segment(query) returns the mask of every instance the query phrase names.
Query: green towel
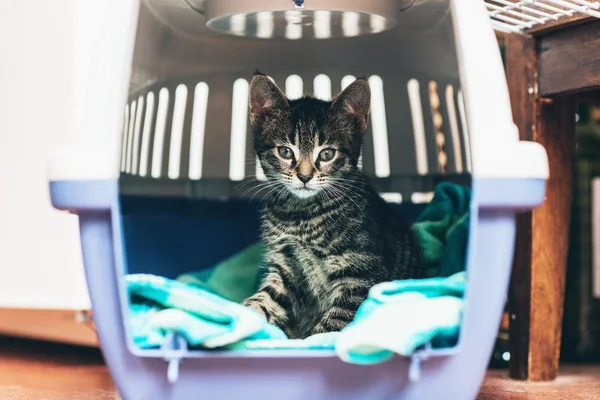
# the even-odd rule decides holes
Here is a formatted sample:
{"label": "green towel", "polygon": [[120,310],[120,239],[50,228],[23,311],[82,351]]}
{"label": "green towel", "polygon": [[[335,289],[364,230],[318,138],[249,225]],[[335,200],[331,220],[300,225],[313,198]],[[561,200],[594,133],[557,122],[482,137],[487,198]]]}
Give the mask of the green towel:
{"label": "green towel", "polygon": [[237,253],[213,267],[205,270],[180,275],[177,279],[178,281],[206,289],[227,299],[239,303],[256,292],[257,288],[257,278],[263,259],[265,251],[264,245],[261,241],[243,249]]}
{"label": "green towel", "polygon": [[421,254],[422,261],[427,269],[427,276],[432,277],[439,276],[444,278],[465,270],[466,248],[469,232],[469,221],[471,197],[470,188],[448,182],[441,182],[435,189],[433,199],[428,205],[411,228]]}

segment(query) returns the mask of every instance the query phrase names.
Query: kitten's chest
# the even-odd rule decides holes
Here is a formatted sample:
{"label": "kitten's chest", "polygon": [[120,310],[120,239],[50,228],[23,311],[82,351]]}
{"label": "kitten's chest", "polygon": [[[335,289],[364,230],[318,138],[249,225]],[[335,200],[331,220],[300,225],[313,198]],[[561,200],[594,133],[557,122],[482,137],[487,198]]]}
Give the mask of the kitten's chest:
{"label": "kitten's chest", "polygon": [[325,252],[321,246],[307,243],[294,237],[281,236],[278,241],[271,243],[268,257],[269,261],[284,267],[293,278],[288,283],[294,287],[296,293],[303,293],[309,298],[313,298],[312,304],[320,309],[327,309],[329,306],[332,288],[336,273],[348,267],[351,261],[346,252],[335,255]]}

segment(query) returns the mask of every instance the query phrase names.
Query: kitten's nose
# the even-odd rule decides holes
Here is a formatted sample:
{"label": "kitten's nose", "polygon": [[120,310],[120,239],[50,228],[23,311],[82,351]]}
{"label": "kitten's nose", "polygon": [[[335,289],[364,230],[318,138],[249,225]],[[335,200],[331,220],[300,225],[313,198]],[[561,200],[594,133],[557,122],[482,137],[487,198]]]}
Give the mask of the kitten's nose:
{"label": "kitten's nose", "polygon": [[310,175],[306,175],[299,173],[297,173],[297,176],[300,181],[305,184],[309,182],[313,177],[314,176],[313,173],[308,174]]}

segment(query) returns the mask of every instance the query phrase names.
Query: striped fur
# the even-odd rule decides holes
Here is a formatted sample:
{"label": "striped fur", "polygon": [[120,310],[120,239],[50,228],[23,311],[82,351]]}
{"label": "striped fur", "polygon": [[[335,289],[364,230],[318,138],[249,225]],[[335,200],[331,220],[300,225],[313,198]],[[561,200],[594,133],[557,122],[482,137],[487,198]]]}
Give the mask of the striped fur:
{"label": "striped fur", "polygon": [[266,187],[270,192],[263,211],[262,232],[267,249],[265,274],[257,293],[243,303],[263,314],[267,320],[283,329],[290,338],[304,338],[312,334],[338,331],[348,324],[374,284],[395,279],[417,278],[422,276],[409,227],[377,193],[357,166],[368,117],[370,93],[367,81],[361,78],[349,86],[330,103],[308,97],[289,101],[268,78],[258,72],[252,81],[250,91],[250,111],[255,149],[268,180]]}

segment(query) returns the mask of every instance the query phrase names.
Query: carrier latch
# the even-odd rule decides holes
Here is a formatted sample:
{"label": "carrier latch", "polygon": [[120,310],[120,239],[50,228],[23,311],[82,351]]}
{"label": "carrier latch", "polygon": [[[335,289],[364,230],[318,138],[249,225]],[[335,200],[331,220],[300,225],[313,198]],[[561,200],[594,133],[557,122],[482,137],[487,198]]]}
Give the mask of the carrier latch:
{"label": "carrier latch", "polygon": [[414,353],[411,357],[408,373],[408,377],[410,382],[417,382],[421,377],[421,362],[429,358],[429,353],[431,349],[431,345],[429,343],[425,345],[425,348]]}
{"label": "carrier latch", "polygon": [[167,375],[168,382],[172,384],[178,381],[179,373],[179,366],[181,361],[187,353],[187,341],[182,336],[175,333],[169,333],[166,337],[161,347],[164,353],[164,359],[168,362]]}

